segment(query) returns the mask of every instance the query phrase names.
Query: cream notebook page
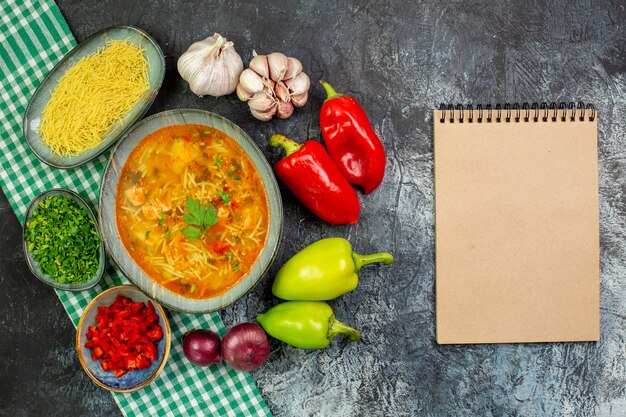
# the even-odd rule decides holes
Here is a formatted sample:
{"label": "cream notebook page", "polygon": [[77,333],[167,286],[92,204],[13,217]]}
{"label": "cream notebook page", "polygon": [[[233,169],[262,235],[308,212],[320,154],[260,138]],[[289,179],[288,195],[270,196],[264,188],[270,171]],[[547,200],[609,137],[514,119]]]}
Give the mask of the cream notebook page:
{"label": "cream notebook page", "polygon": [[592,341],[599,339],[599,234],[597,144],[597,119],[591,110],[578,109],[573,121],[570,110],[545,110],[546,120],[542,109],[537,120],[525,118],[496,121],[494,109],[492,122],[486,122],[487,111],[481,124],[477,122],[477,110],[473,111],[473,122],[469,122],[468,112],[455,111],[452,124],[449,111],[434,110],[435,225],[436,229],[436,331],[438,343],[478,343]]}

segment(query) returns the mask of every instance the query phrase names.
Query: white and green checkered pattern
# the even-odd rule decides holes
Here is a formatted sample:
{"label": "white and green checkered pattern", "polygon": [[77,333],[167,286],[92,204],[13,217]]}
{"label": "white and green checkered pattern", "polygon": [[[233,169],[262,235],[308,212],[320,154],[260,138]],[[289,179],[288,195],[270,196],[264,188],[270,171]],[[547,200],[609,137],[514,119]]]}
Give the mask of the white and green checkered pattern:
{"label": "white and green checkered pattern", "polygon": [[[53,188],[67,188],[78,192],[94,206],[97,201],[100,180],[108,157],[108,152],[82,167],[70,170],[59,170],[49,167],[38,160],[25,143],[22,133],[22,119],[30,98],[38,85],[59,60],[77,44],[53,0],[1,0],[0,5],[0,184],[19,220],[22,221],[27,205],[40,192]],[[123,413],[127,416],[264,416],[271,415],[249,374],[235,371],[226,366],[216,365],[205,368],[193,367],[183,356],[181,338],[186,331],[196,328],[209,328],[223,335],[225,330],[219,314],[191,315],[168,311],[172,333],[172,344],[170,357],[164,370],[149,387],[131,394],[113,394]],[[56,291],[75,326],[83,309],[94,296],[109,287],[127,282],[121,273],[111,266],[102,282],[93,289],[77,293]]]}

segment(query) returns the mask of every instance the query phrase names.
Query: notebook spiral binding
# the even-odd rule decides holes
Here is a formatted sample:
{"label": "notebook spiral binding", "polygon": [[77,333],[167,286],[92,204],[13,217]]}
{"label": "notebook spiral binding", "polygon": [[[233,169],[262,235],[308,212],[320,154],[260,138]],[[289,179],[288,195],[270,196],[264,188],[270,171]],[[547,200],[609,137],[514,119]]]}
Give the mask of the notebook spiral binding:
{"label": "notebook spiral binding", "polygon": [[596,114],[595,107],[591,104],[568,102],[551,102],[531,103],[525,102],[520,105],[519,103],[499,103],[495,105],[495,109],[491,104],[484,105],[480,104],[476,105],[476,109],[470,104],[466,105],[460,104],[447,104],[441,103],[439,107],[441,114],[440,123],[445,123],[447,119],[452,124],[456,119],[459,123],[463,123],[466,119],[469,124],[474,122],[474,112],[478,113],[477,114],[476,122],[481,124],[484,120],[488,123],[497,122],[520,122],[522,119],[525,123],[531,121],[538,122],[540,118],[543,122],[551,121],[556,122],[560,115],[561,121],[566,121],[569,115],[570,121],[574,121],[577,117],[581,121],[585,121],[586,110],[592,110],[587,120],[594,121]]}

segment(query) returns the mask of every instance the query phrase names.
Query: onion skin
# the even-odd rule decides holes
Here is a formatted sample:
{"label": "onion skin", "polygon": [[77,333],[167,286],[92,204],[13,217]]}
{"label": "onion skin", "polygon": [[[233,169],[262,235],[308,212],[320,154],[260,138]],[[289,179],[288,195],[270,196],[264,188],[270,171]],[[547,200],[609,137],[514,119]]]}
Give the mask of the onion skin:
{"label": "onion skin", "polygon": [[203,329],[197,329],[186,333],[183,338],[183,351],[188,360],[194,364],[200,366],[207,366],[216,363],[221,363],[222,359],[220,356],[220,338],[218,334],[212,331]]}
{"label": "onion skin", "polygon": [[222,355],[225,362],[234,369],[241,371],[251,371],[256,369],[266,362],[270,354],[270,345],[266,334],[262,327],[255,323],[240,323],[229,330],[222,340]]}

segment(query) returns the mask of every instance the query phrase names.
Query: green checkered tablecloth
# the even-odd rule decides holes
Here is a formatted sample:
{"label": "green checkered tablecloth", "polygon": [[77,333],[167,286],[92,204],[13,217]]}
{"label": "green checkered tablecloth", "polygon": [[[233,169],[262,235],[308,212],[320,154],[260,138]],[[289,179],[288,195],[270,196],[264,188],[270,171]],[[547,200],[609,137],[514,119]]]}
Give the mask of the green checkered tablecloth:
{"label": "green checkered tablecloth", "polygon": [[[36,88],[55,64],[77,44],[60,12],[53,0],[1,0],[0,5],[0,164],[0,184],[19,220],[22,221],[28,204],[36,195],[45,190],[59,187],[77,191],[94,206],[97,201],[100,181],[109,153],[103,155],[80,168],[69,170],[58,170],[41,163],[26,145],[22,133],[22,119],[30,98]],[[125,416],[264,416],[271,415],[249,374],[235,371],[226,366],[216,365],[205,368],[194,367],[184,358],[180,341],[186,331],[196,328],[207,328],[225,334],[225,329],[219,314],[189,315],[170,311],[168,315],[172,330],[172,343],[170,357],[164,370],[149,387],[131,394],[114,394],[115,399]],[[119,271],[109,268],[109,272],[98,286],[90,290],[76,293],[57,291],[58,296],[75,326],[84,308],[92,298],[105,289],[127,281]]]}

